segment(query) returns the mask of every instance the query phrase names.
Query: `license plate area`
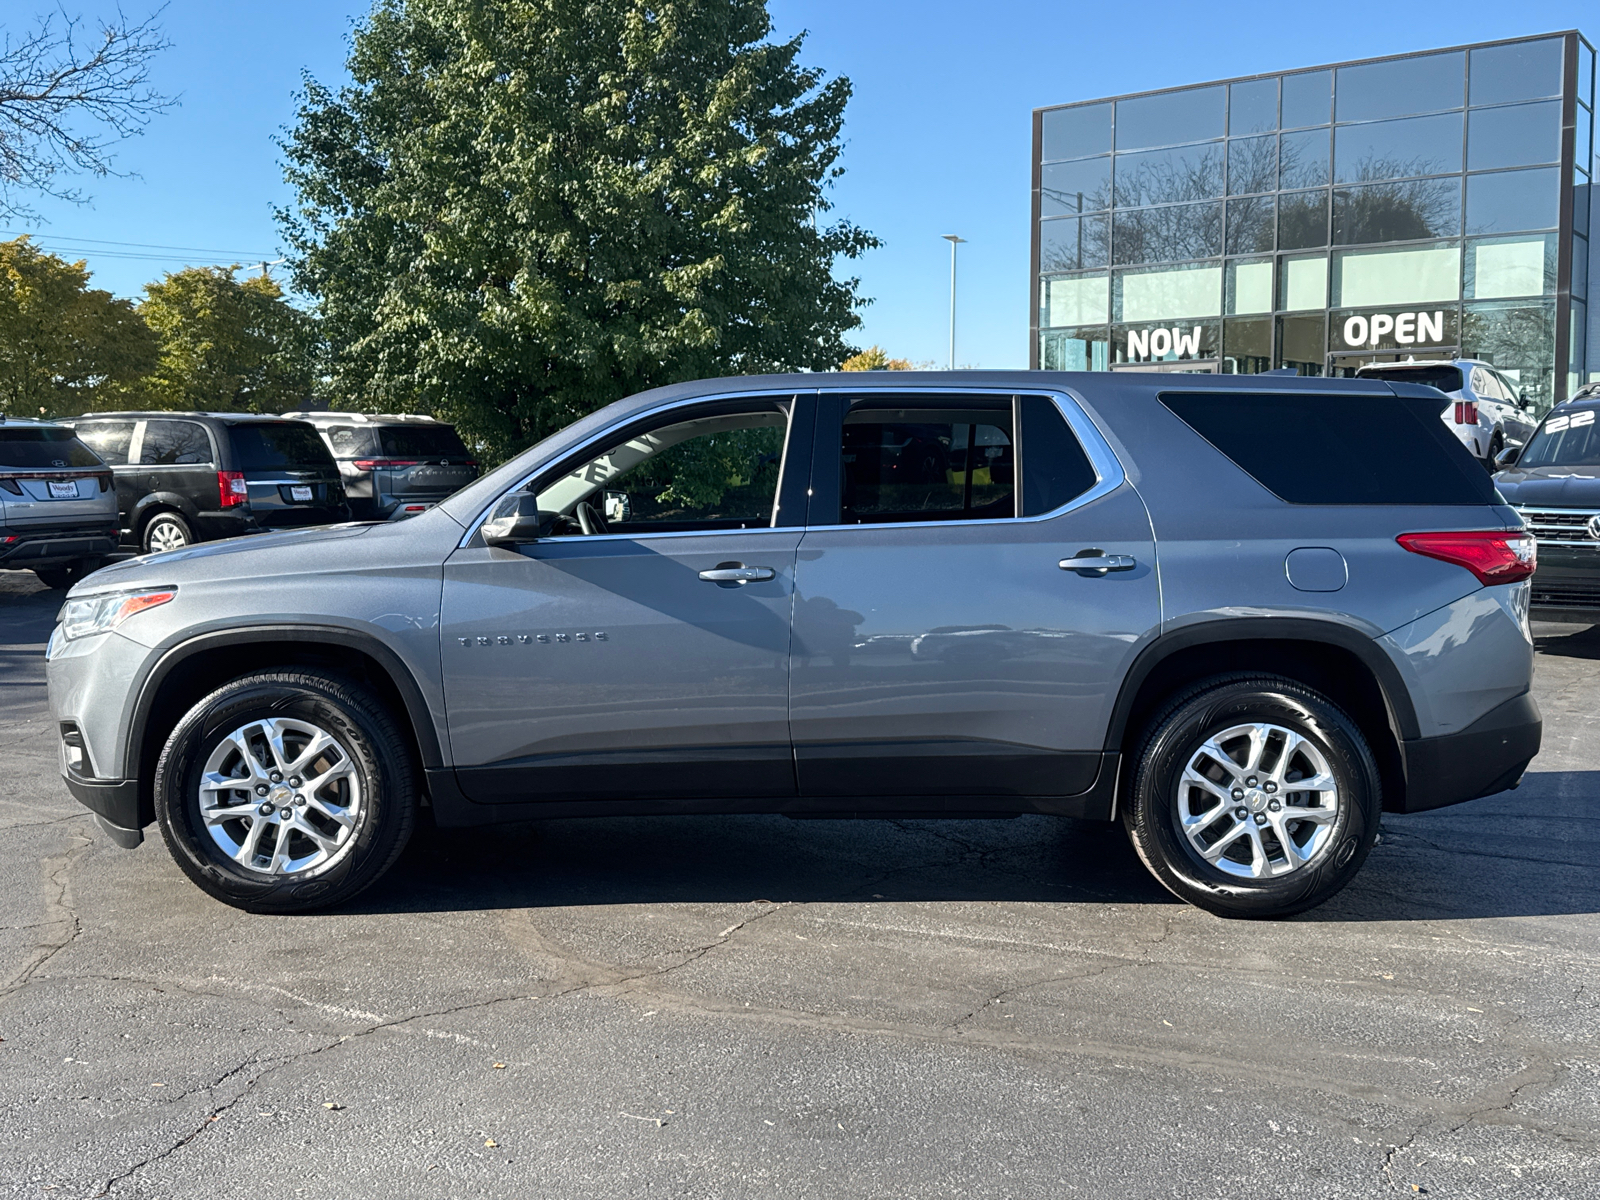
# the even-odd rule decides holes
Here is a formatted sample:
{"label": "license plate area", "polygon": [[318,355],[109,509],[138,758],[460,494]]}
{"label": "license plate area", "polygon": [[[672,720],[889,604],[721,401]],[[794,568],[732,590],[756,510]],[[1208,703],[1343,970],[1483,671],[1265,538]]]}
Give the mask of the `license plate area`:
{"label": "license plate area", "polygon": [[79,498],[78,482],[74,480],[60,481],[52,480],[47,482],[47,493],[50,499],[75,499]]}
{"label": "license plate area", "polygon": [[311,502],[314,498],[314,487],[303,485],[292,485],[290,489],[290,499],[295,502]]}

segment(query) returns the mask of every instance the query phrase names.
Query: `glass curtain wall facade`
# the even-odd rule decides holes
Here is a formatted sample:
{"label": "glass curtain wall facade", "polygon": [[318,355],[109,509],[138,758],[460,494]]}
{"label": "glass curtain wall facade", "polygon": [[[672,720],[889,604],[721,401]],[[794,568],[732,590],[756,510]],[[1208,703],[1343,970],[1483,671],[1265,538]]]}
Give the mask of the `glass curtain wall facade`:
{"label": "glass curtain wall facade", "polygon": [[1594,177],[1595,50],[1582,36],[1569,32],[1040,109],[1034,112],[1033,366],[1061,370],[1142,369],[1253,373],[1289,366],[1304,375],[1348,375],[1368,361],[1463,356],[1488,360],[1516,379],[1541,409],[1600,373],[1600,319],[1591,320],[1589,234],[1600,222]]}

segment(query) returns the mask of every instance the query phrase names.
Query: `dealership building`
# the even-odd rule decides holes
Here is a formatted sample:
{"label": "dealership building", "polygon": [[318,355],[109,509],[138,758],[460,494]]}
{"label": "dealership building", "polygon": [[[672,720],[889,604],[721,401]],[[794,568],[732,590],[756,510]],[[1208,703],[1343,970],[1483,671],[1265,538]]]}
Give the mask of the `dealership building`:
{"label": "dealership building", "polygon": [[1304,375],[1350,375],[1366,362],[1466,356],[1493,362],[1543,408],[1600,376],[1600,255],[1591,267],[1590,229],[1600,236],[1600,197],[1590,185],[1594,170],[1595,50],[1577,31],[1325,66],[1037,109],[1033,121],[1032,366],[1060,370],[1127,369],[1251,373],[1289,366]]}

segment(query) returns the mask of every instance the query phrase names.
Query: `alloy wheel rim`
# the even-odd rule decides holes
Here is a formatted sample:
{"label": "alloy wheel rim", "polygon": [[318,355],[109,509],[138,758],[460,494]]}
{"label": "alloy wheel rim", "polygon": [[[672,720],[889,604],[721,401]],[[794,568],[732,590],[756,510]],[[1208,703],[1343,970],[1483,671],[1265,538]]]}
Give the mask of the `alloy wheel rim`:
{"label": "alloy wheel rim", "polygon": [[151,550],[155,552],[163,552],[183,548],[189,544],[179,526],[170,521],[163,521],[158,523],[152,531],[150,536]]}
{"label": "alloy wheel rim", "polygon": [[1320,748],[1295,730],[1267,723],[1244,723],[1213,733],[1190,757],[1177,784],[1176,818],[1179,831],[1202,860],[1227,874],[1252,879],[1280,877],[1305,868],[1327,851],[1340,810],[1339,787]]}
{"label": "alloy wheel rim", "polygon": [[290,718],[267,718],[242,725],[222,739],[206,761],[197,797],[199,814],[212,841],[237,867],[262,876],[291,876],[326,870],[348,853],[365,798],[351,752],[339,739],[312,723]]}

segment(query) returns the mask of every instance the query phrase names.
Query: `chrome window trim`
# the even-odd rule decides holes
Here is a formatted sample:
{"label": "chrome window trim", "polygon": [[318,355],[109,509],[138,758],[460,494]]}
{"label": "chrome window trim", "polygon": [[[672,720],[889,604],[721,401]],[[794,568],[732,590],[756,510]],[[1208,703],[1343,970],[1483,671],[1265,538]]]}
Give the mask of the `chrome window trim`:
{"label": "chrome window trim", "polygon": [[[816,395],[817,389],[787,388],[755,391],[714,392],[669,402],[633,413],[582,441],[540,462],[512,485],[501,492],[468,523],[464,535],[458,542],[457,549],[466,548],[495,507],[504,498],[525,488],[546,468],[571,454],[588,449],[614,435],[617,430],[634,422],[695,405],[731,400],[765,400],[791,398],[805,394]],[[587,540],[674,536],[754,532],[758,530],[735,530],[688,531],[641,534],[583,535]],[[758,528],[802,530],[803,526],[768,526]],[[785,446],[787,451],[788,434],[786,429]],[[788,424],[792,427],[793,413]]]}
{"label": "chrome window trim", "polygon": [[[1097,482],[1086,491],[1050,512],[1022,517],[1015,516],[979,519],[856,523],[805,526],[806,531],[863,530],[882,530],[916,528],[940,528],[1029,524],[1051,520],[1089,504],[1115,491],[1126,482],[1126,473],[1107,440],[1074,396],[1068,392],[1047,388],[1018,391],[997,391],[991,388],[963,388],[958,386],[884,389],[894,394],[963,395],[1016,398],[1025,395],[1041,395],[1054,403],[1079,441],[1097,475]],[[818,394],[859,394],[860,389],[826,388]]]}
{"label": "chrome window trim", "polygon": [[966,395],[992,398],[1040,395],[1053,402],[1082,446],[1098,479],[1090,489],[1048,513],[1030,516],[959,520],[780,526],[734,529],[582,535],[584,542],[745,535],[766,531],[775,533],[873,529],[939,528],[1028,524],[1051,520],[1085,506],[1119,489],[1127,480],[1125,470],[1103,434],[1074,395],[1061,389],[1047,388],[1013,391],[979,387],[923,386],[900,388],[850,388],[786,389],[757,392],[712,393],[665,404],[632,415],[542,462],[500,494],[472,520],[456,548],[465,549],[501,498],[521,490],[553,462],[601,443],[623,425],[693,405],[724,400],[781,398],[809,394],[816,396],[827,394],[858,396],[878,392],[888,395]]}

